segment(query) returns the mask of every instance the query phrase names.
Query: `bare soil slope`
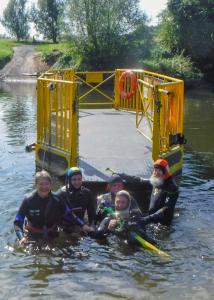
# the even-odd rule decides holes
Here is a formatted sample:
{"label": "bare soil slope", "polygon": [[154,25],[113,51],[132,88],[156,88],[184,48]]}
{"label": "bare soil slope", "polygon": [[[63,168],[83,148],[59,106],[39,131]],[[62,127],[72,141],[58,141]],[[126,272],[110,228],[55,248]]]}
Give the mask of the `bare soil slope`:
{"label": "bare soil slope", "polygon": [[42,73],[50,68],[49,67],[48,65],[42,61],[41,55],[37,52],[35,52],[35,46],[33,45],[21,45],[23,46],[14,47],[14,54],[12,59],[0,72],[0,77],[5,80],[5,79],[14,78],[19,78],[17,79],[23,78],[28,74],[37,74]]}

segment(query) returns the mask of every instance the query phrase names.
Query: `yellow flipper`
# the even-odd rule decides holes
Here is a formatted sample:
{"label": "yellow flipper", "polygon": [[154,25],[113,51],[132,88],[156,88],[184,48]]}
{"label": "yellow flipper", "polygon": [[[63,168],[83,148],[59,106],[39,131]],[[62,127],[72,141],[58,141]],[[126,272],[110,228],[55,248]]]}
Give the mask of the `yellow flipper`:
{"label": "yellow flipper", "polygon": [[160,255],[167,257],[170,257],[170,255],[159,249],[155,246],[149,242],[147,241],[137,234],[134,235],[136,236],[134,236],[137,241],[141,244],[143,248],[155,251],[157,253]]}

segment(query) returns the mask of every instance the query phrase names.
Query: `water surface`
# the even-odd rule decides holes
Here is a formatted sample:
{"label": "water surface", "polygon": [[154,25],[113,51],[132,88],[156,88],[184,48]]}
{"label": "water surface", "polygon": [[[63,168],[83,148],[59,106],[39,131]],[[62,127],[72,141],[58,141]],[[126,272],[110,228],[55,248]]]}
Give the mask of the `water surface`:
{"label": "water surface", "polygon": [[214,193],[214,141],[213,137],[214,127],[214,95],[212,91],[198,90],[187,92],[185,108],[185,133],[188,140],[185,155],[183,175],[174,221],[170,230],[163,232],[156,231],[155,236],[161,248],[169,253],[173,259],[165,259],[146,251],[135,251],[124,244],[116,242],[113,238],[109,240],[109,244],[100,244],[88,238],[74,242],[58,240],[54,245],[41,249],[35,248],[25,252],[16,247],[12,223],[17,210],[25,194],[33,189],[33,176],[35,172],[35,162],[34,153],[25,152],[25,146],[36,140],[36,94],[35,83],[14,83],[1,83],[0,90],[0,151],[1,155],[0,166],[0,223],[1,227],[0,242],[0,269],[1,299],[59,299],[63,298],[80,299],[86,298],[91,299],[214,299],[214,281],[213,277],[214,269],[214,227],[213,223],[214,215],[213,205]]}

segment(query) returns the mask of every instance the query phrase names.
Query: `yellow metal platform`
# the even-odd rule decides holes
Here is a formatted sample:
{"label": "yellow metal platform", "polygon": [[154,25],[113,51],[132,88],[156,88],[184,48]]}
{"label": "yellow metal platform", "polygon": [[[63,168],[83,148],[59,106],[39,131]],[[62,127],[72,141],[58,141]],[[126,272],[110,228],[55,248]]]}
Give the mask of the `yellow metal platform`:
{"label": "yellow metal platform", "polygon": [[[60,176],[65,174],[67,169],[72,166],[80,166],[83,170],[85,180],[89,182],[105,182],[110,175],[105,168],[110,168],[118,172],[122,172],[145,177],[149,177],[152,170],[153,161],[160,157],[167,158],[172,175],[181,172],[182,167],[183,145],[184,140],[183,131],[184,82],[181,80],[144,70],[127,70],[117,69],[113,71],[97,71],[77,72],[73,69],[66,70],[53,70],[44,74],[38,79],[37,92],[37,131],[36,154],[36,165],[40,168],[44,168],[53,173]],[[132,91],[133,79],[135,77],[135,90]],[[123,78],[123,94],[121,90],[121,78]],[[132,80],[128,75],[132,73]]]}

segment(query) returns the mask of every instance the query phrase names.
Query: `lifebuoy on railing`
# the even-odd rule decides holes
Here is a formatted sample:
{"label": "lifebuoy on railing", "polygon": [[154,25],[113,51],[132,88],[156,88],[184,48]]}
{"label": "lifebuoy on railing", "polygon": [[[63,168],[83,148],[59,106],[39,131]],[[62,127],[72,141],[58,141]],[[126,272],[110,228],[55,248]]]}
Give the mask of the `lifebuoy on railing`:
{"label": "lifebuoy on railing", "polygon": [[[132,71],[124,71],[121,75],[119,79],[119,88],[120,96],[125,99],[129,99],[130,98],[135,94],[137,87],[137,78],[134,72]],[[130,86],[129,91],[125,91],[125,81],[129,79],[130,81]]]}

